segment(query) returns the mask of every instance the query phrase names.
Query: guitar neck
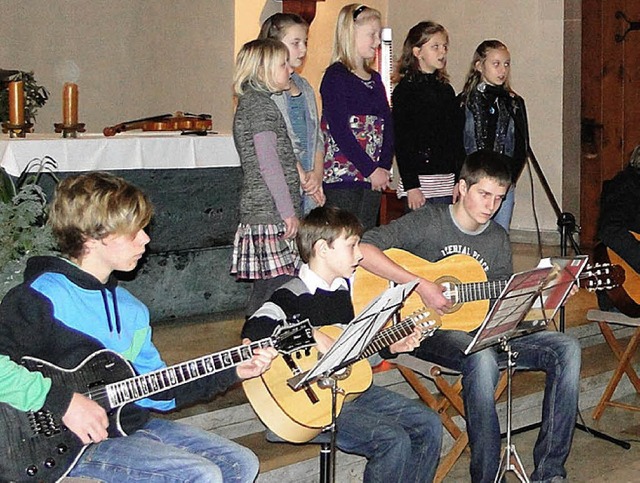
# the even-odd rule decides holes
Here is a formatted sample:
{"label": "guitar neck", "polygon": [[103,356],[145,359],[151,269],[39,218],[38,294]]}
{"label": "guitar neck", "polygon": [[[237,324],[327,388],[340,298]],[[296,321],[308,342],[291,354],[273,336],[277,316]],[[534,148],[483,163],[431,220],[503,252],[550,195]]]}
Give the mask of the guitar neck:
{"label": "guitar neck", "polygon": [[[266,338],[247,345],[244,345],[174,365],[149,373],[106,385],[97,391],[104,391],[112,409],[179,386],[213,374],[236,366],[252,358],[254,349],[269,347],[273,346],[273,338]],[[100,394],[91,394],[91,399],[97,399]]]}
{"label": "guitar neck", "polygon": [[508,281],[486,281],[484,282],[479,282],[465,283],[456,285],[458,296],[457,303],[463,303],[481,300],[497,299],[504,288],[507,285]]}
{"label": "guitar neck", "polygon": [[414,331],[416,324],[410,317],[388,328],[383,330],[378,334],[374,338],[364,351],[362,354],[362,358],[367,358],[378,352],[382,349],[391,345],[409,335]]}

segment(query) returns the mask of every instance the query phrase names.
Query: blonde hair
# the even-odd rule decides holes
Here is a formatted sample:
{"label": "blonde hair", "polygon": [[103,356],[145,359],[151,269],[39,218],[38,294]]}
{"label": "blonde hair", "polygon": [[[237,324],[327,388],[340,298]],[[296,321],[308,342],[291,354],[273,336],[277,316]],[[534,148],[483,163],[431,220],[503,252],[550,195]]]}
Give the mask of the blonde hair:
{"label": "blonde hair", "polygon": [[[483,63],[491,50],[499,50],[501,49],[508,50],[507,46],[501,41],[494,39],[485,40],[479,44],[474,52],[469,71],[467,75],[464,87],[462,91],[462,96],[465,102],[476,87],[481,82],[482,75],[475,66],[478,62]],[[513,91],[510,85],[510,80],[508,75],[503,85],[506,92],[513,92]]]}
{"label": "blonde hair", "polygon": [[[415,25],[410,29],[404,42],[401,56],[398,62],[398,77],[402,77],[408,74],[415,73],[420,71],[419,62],[413,52],[413,48],[420,48],[431,39],[432,36],[438,33],[444,34],[448,43],[449,39],[449,35],[446,29],[440,24],[430,21],[424,21]],[[449,82],[449,76],[445,67],[442,69],[436,69],[436,77],[442,82]]]}
{"label": "blonde hair", "polygon": [[121,178],[107,172],[89,172],[64,179],[57,185],[49,214],[48,222],[51,227],[61,253],[74,258],[81,258],[85,242],[90,239],[100,240],[112,234],[132,234],[148,225],[153,214],[153,207],[148,197],[138,188]]}
{"label": "blonde hair", "polygon": [[[355,27],[358,25],[363,25],[370,21],[375,20],[381,21],[381,15],[379,11],[361,4],[350,4],[343,7],[339,13],[336,25],[331,63],[340,62],[346,66],[349,70],[355,70],[361,66],[357,66],[357,59],[355,43]],[[367,60],[364,60],[362,66],[368,73],[372,70]]]}
{"label": "blonde hair", "polygon": [[290,13],[275,13],[264,21],[259,34],[258,39],[264,39],[269,38],[278,40],[282,40],[286,35],[288,29],[293,26],[298,25],[308,30],[309,25],[303,18],[296,14]]}
{"label": "blonde hair", "polygon": [[244,44],[237,56],[235,70],[233,80],[233,88],[236,95],[240,97],[248,86],[258,91],[273,93],[281,91],[274,83],[275,71],[280,62],[289,58],[289,51],[285,44],[278,40],[268,38],[253,40]]}

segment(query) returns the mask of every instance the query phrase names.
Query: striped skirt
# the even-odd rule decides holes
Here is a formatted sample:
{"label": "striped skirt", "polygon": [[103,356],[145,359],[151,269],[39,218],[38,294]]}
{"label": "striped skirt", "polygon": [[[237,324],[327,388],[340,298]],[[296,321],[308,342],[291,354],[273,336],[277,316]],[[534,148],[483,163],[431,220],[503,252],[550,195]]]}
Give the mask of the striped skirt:
{"label": "striped skirt", "polygon": [[296,246],[295,239],[282,239],[285,231],[284,223],[275,225],[262,225],[240,224],[235,235],[232,262],[230,273],[238,279],[246,280],[267,279],[282,275],[296,275],[302,263]]}

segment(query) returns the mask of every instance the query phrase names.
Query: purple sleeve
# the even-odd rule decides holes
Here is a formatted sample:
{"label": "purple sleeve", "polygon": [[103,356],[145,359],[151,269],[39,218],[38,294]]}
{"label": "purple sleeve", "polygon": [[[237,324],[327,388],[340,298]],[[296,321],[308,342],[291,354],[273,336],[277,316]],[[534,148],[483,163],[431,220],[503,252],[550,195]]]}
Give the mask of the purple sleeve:
{"label": "purple sleeve", "polygon": [[[346,82],[345,76],[338,75],[336,71],[329,67],[321,83],[320,91],[322,100],[323,116],[328,123],[330,132],[340,149],[353,165],[366,177],[370,176],[378,166],[362,148],[357,141],[349,125],[349,121],[354,109],[353,101],[358,101],[358,96],[354,89],[350,89],[351,83]],[[352,91],[347,95],[348,90]]]}
{"label": "purple sleeve", "polygon": [[276,134],[272,131],[263,131],[265,132],[256,133],[253,137],[260,172],[274,200],[277,209],[282,219],[289,218],[295,216],[295,210],[289,193],[289,189],[286,182],[283,169],[278,156],[276,146]]}

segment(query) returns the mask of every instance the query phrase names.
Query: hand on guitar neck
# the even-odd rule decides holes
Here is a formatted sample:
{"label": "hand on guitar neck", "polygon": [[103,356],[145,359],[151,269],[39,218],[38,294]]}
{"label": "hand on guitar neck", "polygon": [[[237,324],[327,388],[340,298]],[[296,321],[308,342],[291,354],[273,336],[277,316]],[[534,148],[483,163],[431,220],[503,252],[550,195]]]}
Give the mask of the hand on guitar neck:
{"label": "hand on guitar neck", "polygon": [[[425,332],[419,325],[416,325],[412,333],[388,346],[389,350],[392,354],[397,354],[406,352],[410,352],[416,349],[427,334]],[[331,347],[335,341],[335,339],[323,331],[315,329],[313,332],[313,336],[317,344],[315,349],[321,354],[325,354]]]}

